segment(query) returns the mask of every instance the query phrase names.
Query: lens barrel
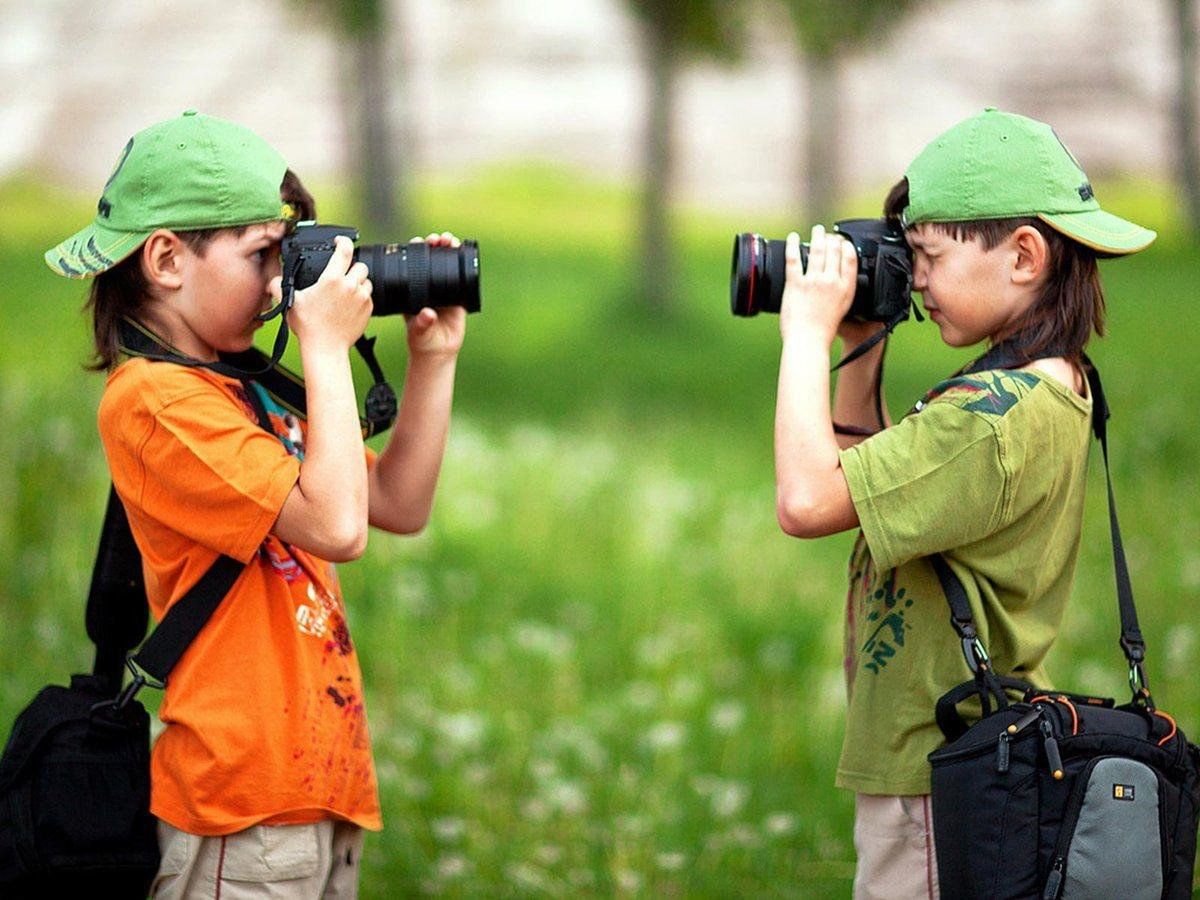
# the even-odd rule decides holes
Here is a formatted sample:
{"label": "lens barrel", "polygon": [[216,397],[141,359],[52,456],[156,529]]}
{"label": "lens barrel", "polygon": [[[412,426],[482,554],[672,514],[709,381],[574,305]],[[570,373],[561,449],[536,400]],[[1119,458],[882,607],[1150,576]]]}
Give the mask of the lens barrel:
{"label": "lens barrel", "polygon": [[[373,315],[415,314],[425,307],[461,306],[468,312],[477,312],[481,309],[479,278],[479,250],[476,240],[465,240],[459,247],[435,246],[422,242],[364,245],[355,248],[352,259],[366,264],[373,287]],[[299,291],[315,283],[326,267],[334,251],[336,237],[343,236],[357,242],[359,232],[353,227],[302,222],[282,242],[281,251],[286,290],[291,276],[291,287]]]}
{"label": "lens barrel", "polygon": [[364,245],[357,248],[354,257],[367,265],[373,286],[373,315],[415,314],[425,307],[462,306],[469,314],[481,309],[479,281],[479,254],[477,242],[468,239],[459,247],[432,246],[426,243]]}
{"label": "lens barrel", "polygon": [[[735,316],[750,317],[762,312],[779,314],[785,281],[786,263],[785,257],[786,240],[769,240],[756,233],[742,233],[735,236],[731,272],[731,311]],[[801,243],[800,249],[802,266],[807,267],[808,245]]]}

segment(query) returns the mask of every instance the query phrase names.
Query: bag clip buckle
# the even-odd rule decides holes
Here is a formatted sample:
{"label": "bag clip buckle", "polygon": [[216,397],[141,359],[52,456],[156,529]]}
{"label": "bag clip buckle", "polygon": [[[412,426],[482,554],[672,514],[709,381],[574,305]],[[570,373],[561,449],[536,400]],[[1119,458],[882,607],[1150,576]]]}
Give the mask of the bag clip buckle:
{"label": "bag clip buckle", "polygon": [[990,670],[990,658],[981,642],[977,636],[962,637],[961,641],[964,657],[970,670],[974,674],[978,674],[980,670]]}
{"label": "bag clip buckle", "polygon": [[126,660],[126,665],[132,676],[132,680],[120,692],[114,702],[116,710],[122,710],[133,701],[142,688],[148,686],[160,690],[165,688],[165,682],[155,679],[137,664],[131,655]]}

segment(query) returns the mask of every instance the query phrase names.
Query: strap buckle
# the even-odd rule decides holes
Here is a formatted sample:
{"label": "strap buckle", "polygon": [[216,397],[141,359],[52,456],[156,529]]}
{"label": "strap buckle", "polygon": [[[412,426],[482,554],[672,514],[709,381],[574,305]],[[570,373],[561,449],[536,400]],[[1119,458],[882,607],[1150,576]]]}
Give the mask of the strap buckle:
{"label": "strap buckle", "polygon": [[1140,638],[1136,638],[1132,639],[1122,635],[1119,642],[1123,652],[1132,665],[1141,663],[1145,657],[1145,642]]}
{"label": "strap buckle", "polygon": [[1148,682],[1143,664],[1139,661],[1135,662],[1131,662],[1129,670],[1129,685],[1135,697],[1140,695],[1149,696],[1149,689]]}
{"label": "strap buckle", "polygon": [[977,636],[964,636],[961,640],[964,657],[971,672],[976,675],[981,671],[990,671],[990,659],[983,645]]}
{"label": "strap buckle", "polygon": [[130,683],[119,693],[115,701],[115,709],[120,710],[125,708],[129,703],[133,701],[142,688],[148,686],[160,690],[165,688],[165,682],[154,678],[137,664],[131,654],[126,659],[126,665],[132,676]]}

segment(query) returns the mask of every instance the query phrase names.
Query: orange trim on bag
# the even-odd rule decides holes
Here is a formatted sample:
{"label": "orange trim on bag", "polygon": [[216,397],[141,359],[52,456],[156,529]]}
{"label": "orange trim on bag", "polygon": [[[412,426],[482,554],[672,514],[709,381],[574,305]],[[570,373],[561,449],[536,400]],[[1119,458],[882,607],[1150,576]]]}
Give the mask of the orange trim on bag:
{"label": "orange trim on bag", "polygon": [[1056,700],[1067,705],[1071,712],[1072,718],[1072,735],[1078,734],[1078,727],[1079,723],[1077,711],[1075,706],[1069,698],[1064,695],[1060,695]]}
{"label": "orange trim on bag", "polygon": [[1170,715],[1159,710],[1155,709],[1153,713],[1164,718],[1170,723],[1171,729],[1167,735],[1159,741],[1157,745],[1161,747],[1172,738],[1175,736],[1178,730],[1176,722]]}

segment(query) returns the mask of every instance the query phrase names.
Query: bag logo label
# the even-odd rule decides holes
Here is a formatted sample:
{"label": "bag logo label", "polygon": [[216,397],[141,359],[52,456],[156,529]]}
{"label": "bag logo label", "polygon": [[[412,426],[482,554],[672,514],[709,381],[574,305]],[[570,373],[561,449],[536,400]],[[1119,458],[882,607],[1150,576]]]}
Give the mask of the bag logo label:
{"label": "bag logo label", "polygon": [[1133,785],[1114,784],[1112,790],[1113,798],[1117,800],[1134,801],[1135,797],[1135,789]]}

